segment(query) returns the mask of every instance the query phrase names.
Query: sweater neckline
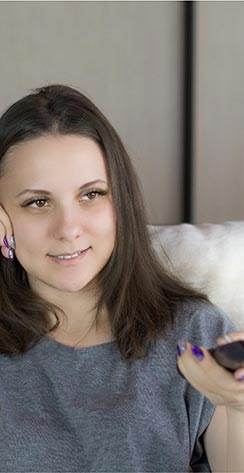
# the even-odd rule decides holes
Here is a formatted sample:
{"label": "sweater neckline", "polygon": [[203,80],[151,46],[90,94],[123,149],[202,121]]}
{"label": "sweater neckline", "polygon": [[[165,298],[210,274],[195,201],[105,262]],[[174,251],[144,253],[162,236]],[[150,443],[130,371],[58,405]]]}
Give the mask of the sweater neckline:
{"label": "sweater neckline", "polygon": [[66,344],[58,341],[48,335],[47,335],[44,337],[48,344],[51,345],[58,347],[61,349],[65,350],[69,350],[77,352],[92,349],[97,349],[112,345],[113,344],[115,343],[115,340],[110,341],[108,342],[100,343],[95,345],[91,345],[82,347],[78,347]]}
{"label": "sweater neckline", "polygon": [[[83,347],[78,347],[62,344],[64,343],[59,342],[48,335],[44,335],[41,339],[38,344],[32,347],[36,354],[40,355],[45,358],[45,359],[49,357],[57,354],[65,357],[69,355],[78,358],[88,357],[90,355],[95,355],[99,356],[99,354],[105,353],[112,350],[116,347],[116,340],[114,340],[100,344]],[[32,352],[32,348],[30,351]]]}

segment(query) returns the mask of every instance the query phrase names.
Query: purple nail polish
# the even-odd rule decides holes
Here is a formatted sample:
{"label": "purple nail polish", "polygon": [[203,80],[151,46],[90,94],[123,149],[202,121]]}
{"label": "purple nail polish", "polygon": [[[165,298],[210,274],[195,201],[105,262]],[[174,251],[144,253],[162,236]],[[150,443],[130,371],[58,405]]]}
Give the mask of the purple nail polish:
{"label": "purple nail polish", "polygon": [[178,354],[180,357],[185,350],[186,350],[186,346],[185,342],[180,340],[179,342],[178,340],[177,349]]}
{"label": "purple nail polish", "polygon": [[9,248],[8,242],[5,236],[4,235],[3,242],[6,248]]}
{"label": "purple nail polish", "polygon": [[244,381],[244,375],[242,375],[237,379],[240,381]]}
{"label": "purple nail polish", "polygon": [[15,248],[15,242],[14,235],[11,235],[10,238],[10,243],[9,243],[11,248],[14,250]]}
{"label": "purple nail polish", "polygon": [[14,254],[13,249],[10,249],[8,255],[9,258],[12,262],[14,259]]}
{"label": "purple nail polish", "polygon": [[203,357],[204,359],[204,354],[201,349],[197,346],[196,345],[192,345],[191,347],[192,353],[196,356],[199,361],[202,361]]}

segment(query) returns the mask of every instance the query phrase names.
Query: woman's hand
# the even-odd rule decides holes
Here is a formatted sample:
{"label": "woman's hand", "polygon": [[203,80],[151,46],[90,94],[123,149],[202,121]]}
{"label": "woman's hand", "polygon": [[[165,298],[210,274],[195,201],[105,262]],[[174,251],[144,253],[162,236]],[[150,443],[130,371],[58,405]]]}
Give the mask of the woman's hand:
{"label": "woman's hand", "polygon": [[[220,366],[205,348],[201,346],[197,347],[189,343],[179,342],[178,349],[179,354],[181,354],[178,358],[178,366],[180,371],[194,388],[203,394],[215,405],[223,405],[228,408],[244,412],[244,368],[238,369],[233,373]],[[232,341],[244,341],[244,332],[232,332],[228,334]],[[217,338],[217,345],[223,345],[227,343],[224,337]]]}
{"label": "woman's hand", "polygon": [[6,243],[7,241],[9,246],[10,238],[13,234],[12,224],[8,215],[2,206],[1,204],[0,206],[0,244],[2,255],[6,258],[8,258],[9,249],[7,248]]}

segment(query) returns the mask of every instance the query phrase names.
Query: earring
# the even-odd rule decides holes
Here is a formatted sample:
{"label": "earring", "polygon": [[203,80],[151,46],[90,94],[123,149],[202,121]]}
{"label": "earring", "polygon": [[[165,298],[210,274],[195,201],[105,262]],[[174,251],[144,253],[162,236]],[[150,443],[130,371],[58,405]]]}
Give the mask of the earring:
{"label": "earring", "polygon": [[13,234],[10,238],[9,242],[10,248],[8,254],[9,259],[12,261],[14,260],[14,255],[15,245],[15,241],[14,236]]}

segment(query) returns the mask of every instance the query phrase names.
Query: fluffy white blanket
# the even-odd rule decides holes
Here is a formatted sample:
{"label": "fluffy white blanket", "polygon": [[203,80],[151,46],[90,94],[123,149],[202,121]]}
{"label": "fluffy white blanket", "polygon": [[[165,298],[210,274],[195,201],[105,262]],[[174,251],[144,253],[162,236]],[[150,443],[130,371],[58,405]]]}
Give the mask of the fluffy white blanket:
{"label": "fluffy white blanket", "polygon": [[152,238],[153,244],[162,261],[168,264],[166,254],[169,258],[170,262],[170,266],[174,273],[180,276],[195,287],[204,291],[209,297],[211,301],[223,309],[230,317],[240,329],[244,329],[244,221],[229,221],[222,224],[201,224],[197,225],[185,224],[158,226],[148,226]]}

